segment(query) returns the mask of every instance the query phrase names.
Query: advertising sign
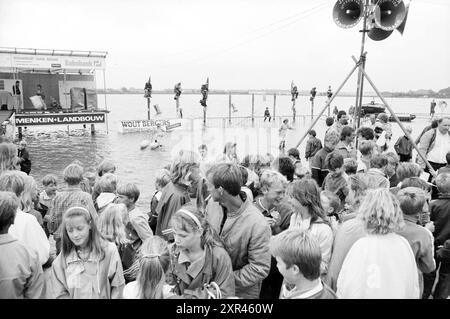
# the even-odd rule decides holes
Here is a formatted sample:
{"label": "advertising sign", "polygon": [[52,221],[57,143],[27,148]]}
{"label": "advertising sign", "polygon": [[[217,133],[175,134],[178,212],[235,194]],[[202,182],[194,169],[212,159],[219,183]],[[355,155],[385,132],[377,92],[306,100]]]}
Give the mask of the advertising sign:
{"label": "advertising sign", "polygon": [[53,68],[72,69],[105,69],[105,59],[101,57],[68,56],[48,55],[41,55],[4,53],[0,53],[0,66],[4,67],[21,68],[51,69]]}
{"label": "advertising sign", "polygon": [[105,113],[99,112],[93,112],[85,113],[82,112],[78,113],[56,113],[34,114],[16,114],[15,119],[15,123],[17,127],[29,126],[38,125],[57,125],[80,124],[84,124],[105,123],[106,117]]}

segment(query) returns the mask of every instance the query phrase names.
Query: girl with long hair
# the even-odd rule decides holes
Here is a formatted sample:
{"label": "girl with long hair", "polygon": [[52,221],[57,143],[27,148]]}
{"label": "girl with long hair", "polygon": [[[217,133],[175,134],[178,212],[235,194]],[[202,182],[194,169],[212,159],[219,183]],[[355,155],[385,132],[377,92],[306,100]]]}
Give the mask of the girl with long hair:
{"label": "girl with long hair", "polygon": [[170,262],[169,252],[167,242],[158,236],[153,236],[145,240],[140,248],[139,255],[139,268],[136,280],[129,283],[125,286],[123,295],[124,299],[165,299],[173,295],[170,291],[171,287],[165,283],[167,279],[165,275],[169,268]]}
{"label": "girl with long hair", "polygon": [[319,244],[322,252],[321,273],[322,275],[326,274],[331,256],[331,252],[333,243],[333,232],[321,204],[320,197],[320,190],[314,179],[303,179],[293,182],[291,187],[287,187],[287,195],[293,199],[295,204],[295,212],[291,216],[289,229],[299,229],[308,231],[315,237]]}
{"label": "girl with long hair", "polygon": [[216,298],[222,298],[230,297],[235,295],[235,280],[233,272],[231,260],[222,243],[218,235],[212,228],[202,213],[193,205],[185,205],[175,213],[171,220],[174,231],[175,243],[170,246],[171,265],[170,269],[171,279],[171,283],[175,285],[174,292],[178,295],[184,298],[196,298],[203,299],[211,297]]}
{"label": "girl with long hair", "polygon": [[122,298],[122,292],[125,284],[120,257],[117,248],[113,243],[105,241],[97,229],[95,220],[90,212],[85,207],[72,207],[67,210],[63,216],[62,229],[62,247],[61,251],[53,263],[52,272],[52,298],[59,298],[84,299],[115,299]]}
{"label": "girl with long hair", "polygon": [[118,248],[120,253],[121,249],[124,245],[128,243],[125,230],[125,223],[127,222],[128,214],[127,210],[124,204],[109,204],[98,218],[97,223],[97,227],[103,238],[110,242],[115,244]]}

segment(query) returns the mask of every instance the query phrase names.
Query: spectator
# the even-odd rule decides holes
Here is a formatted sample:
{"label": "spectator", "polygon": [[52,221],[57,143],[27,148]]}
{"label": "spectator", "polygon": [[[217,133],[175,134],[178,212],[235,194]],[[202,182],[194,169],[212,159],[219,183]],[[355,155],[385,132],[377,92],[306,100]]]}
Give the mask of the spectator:
{"label": "spectator", "polygon": [[218,165],[207,173],[208,183],[208,189],[214,201],[219,203],[220,210],[208,210],[208,220],[218,220],[217,224],[212,224],[225,244],[225,248],[230,255],[233,267],[236,287],[236,297],[254,299],[259,297],[262,280],[268,275],[270,267],[270,254],[268,247],[271,232],[268,224],[264,217],[246,197],[245,192],[241,192],[242,178],[239,168],[232,164],[223,163]]}
{"label": "spectator", "polygon": [[322,150],[322,145],[321,141],[317,138],[316,137],[316,133],[314,130],[310,130],[308,134],[308,140],[306,146],[305,154],[305,158],[309,163],[310,168],[311,166],[311,162],[314,157],[321,148]]}
{"label": "spectator", "polygon": [[[412,141],[408,139],[407,135],[406,134],[403,136],[399,137],[397,141],[394,146],[394,148],[396,152],[399,156],[400,158],[400,162],[409,162],[412,158],[412,154],[413,148]],[[410,135],[412,134],[412,130],[411,126],[407,126],[406,129],[407,133]]]}
{"label": "spectator", "polygon": [[[337,297],[333,291],[324,283],[320,280],[321,268],[321,250],[319,245],[313,235],[305,231],[295,230],[287,230],[272,238],[270,242],[270,252],[276,259],[278,269],[284,278],[285,283],[282,285],[280,299],[336,299]],[[290,289],[286,288],[289,286],[293,287]]]}
{"label": "spectator", "polygon": [[427,195],[423,190],[413,187],[408,187],[399,191],[397,195],[403,215],[405,226],[397,233],[407,239],[413,251],[418,269],[419,277],[420,296],[422,296],[424,286],[423,281],[423,273],[429,273],[436,269],[436,264],[433,255],[433,238],[432,234],[428,229],[417,224],[419,221],[419,217],[423,210],[426,200]]}
{"label": "spectator", "polygon": [[319,186],[321,186],[325,178],[329,171],[329,169],[326,164],[326,156],[334,150],[339,141],[339,137],[337,133],[331,132],[325,136],[324,147],[316,153],[311,163],[311,168],[312,176]]}
{"label": "spectator", "polygon": [[18,153],[17,158],[18,158],[18,162],[20,165],[20,170],[24,172],[28,175],[30,174],[31,168],[31,162],[28,150],[26,148],[27,144],[26,141],[22,140],[19,143],[18,149]]}
{"label": "spectator", "polygon": [[370,160],[370,167],[366,174],[368,174],[373,176],[378,180],[378,184],[383,188],[388,188],[390,187],[390,183],[387,177],[386,172],[388,164],[388,160],[386,156],[381,154],[378,154],[373,156]]}
{"label": "spectator", "polygon": [[[50,254],[50,245],[46,235],[43,229],[39,224],[35,216],[24,212],[19,207],[15,215],[14,222],[9,228],[8,234],[17,239],[22,243],[37,253],[38,259],[41,265],[47,264]],[[0,176],[0,191],[13,192],[18,199],[22,196],[25,186],[25,173],[17,171],[8,171],[2,173]]]}
{"label": "spectator", "polygon": [[368,192],[359,209],[362,222],[367,233],[364,237],[355,242],[346,256],[337,281],[337,296],[344,299],[353,298],[385,298],[389,299],[396,298],[419,299],[419,291],[418,272],[413,252],[407,240],[401,236],[394,233],[404,226],[404,223],[398,200],[386,189],[376,189]]}
{"label": "spectator", "polygon": [[83,168],[77,164],[69,164],[63,171],[64,180],[67,184],[67,187],[57,194],[50,205],[48,213],[49,216],[48,229],[53,236],[56,243],[56,251],[58,255],[61,249],[61,240],[62,232],[61,227],[63,215],[70,207],[84,207],[89,210],[94,219],[96,219],[97,215],[91,195],[81,190],[80,185],[83,179]]}
{"label": "spectator", "polygon": [[344,126],[341,132],[340,139],[340,141],[336,146],[335,150],[342,155],[344,159],[349,158],[356,158],[356,152],[353,147],[352,145],[356,135],[355,132],[354,128],[353,128],[349,126]]}
{"label": "spectator", "polygon": [[14,193],[8,192],[0,191],[0,257],[0,270],[0,299],[39,299],[44,297],[45,289],[44,276],[40,260],[35,250],[21,241],[12,236],[8,233],[10,226],[14,223],[18,209],[18,199]]}

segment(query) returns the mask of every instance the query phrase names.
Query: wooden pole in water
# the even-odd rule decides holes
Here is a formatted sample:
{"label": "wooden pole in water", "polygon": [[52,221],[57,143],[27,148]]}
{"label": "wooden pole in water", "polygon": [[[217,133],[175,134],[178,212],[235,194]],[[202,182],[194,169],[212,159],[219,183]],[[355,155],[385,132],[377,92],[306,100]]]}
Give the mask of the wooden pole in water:
{"label": "wooden pole in water", "polygon": [[151,118],[150,110],[151,106],[151,99],[149,98],[147,98],[148,115],[148,120],[152,119]]}
{"label": "wooden pole in water", "polygon": [[254,94],[252,94],[252,112],[251,117],[252,123],[252,127],[254,127]]}
{"label": "wooden pole in water", "polygon": [[22,129],[22,127],[18,127],[18,136],[19,140],[22,140],[23,136]]}
{"label": "wooden pole in water", "polygon": [[314,114],[313,116],[314,112],[314,98],[312,98],[311,101],[311,121],[313,120]]}
{"label": "wooden pole in water", "polygon": [[229,93],[229,124],[231,124],[231,93]]}
{"label": "wooden pole in water", "polygon": [[206,125],[206,107],[203,107],[203,123],[205,127]]}
{"label": "wooden pole in water", "polygon": [[275,120],[276,116],[276,94],[274,94],[273,101],[273,117]]}

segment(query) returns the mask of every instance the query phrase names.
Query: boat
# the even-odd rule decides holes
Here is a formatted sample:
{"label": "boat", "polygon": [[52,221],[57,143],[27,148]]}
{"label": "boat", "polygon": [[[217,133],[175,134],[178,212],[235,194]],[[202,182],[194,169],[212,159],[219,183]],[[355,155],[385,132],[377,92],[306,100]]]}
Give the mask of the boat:
{"label": "boat", "polygon": [[[367,117],[373,114],[376,116],[381,113],[389,113],[386,109],[385,105],[380,103],[375,103],[375,101],[371,101],[370,103],[364,104],[361,105],[361,115],[360,115],[362,118]],[[397,115],[400,121],[405,122],[409,122],[415,119],[417,115],[411,114],[407,115],[403,115],[401,116]],[[393,116],[389,116],[389,121],[391,122],[395,122],[395,118]]]}

